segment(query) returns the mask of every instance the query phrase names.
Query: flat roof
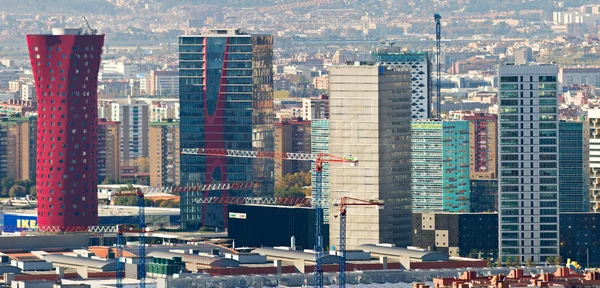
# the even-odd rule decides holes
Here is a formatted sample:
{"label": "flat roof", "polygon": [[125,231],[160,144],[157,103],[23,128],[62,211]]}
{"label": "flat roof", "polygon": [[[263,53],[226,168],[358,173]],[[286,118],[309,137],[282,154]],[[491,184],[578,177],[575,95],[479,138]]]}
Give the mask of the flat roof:
{"label": "flat roof", "polygon": [[[257,253],[269,257],[284,258],[292,260],[302,260],[310,262],[315,262],[315,254],[307,252],[295,250],[287,250],[277,249],[269,247],[262,247],[253,250],[252,253]],[[324,254],[321,258],[322,264],[338,264],[341,258],[338,256],[328,254]]]}
{"label": "flat roof", "polygon": [[372,244],[364,244],[359,246],[359,249],[370,252],[374,254],[380,254],[400,257],[404,257],[417,258],[425,262],[430,261],[449,261],[449,255],[445,253],[436,251],[425,251],[409,249],[401,247],[397,247],[383,246]]}
{"label": "flat roof", "polygon": [[45,260],[49,262],[56,263],[78,266],[82,266],[100,269],[104,271],[115,271],[117,265],[116,261],[107,261],[99,260],[83,257],[76,257],[57,254],[51,254],[43,256],[43,260]]}

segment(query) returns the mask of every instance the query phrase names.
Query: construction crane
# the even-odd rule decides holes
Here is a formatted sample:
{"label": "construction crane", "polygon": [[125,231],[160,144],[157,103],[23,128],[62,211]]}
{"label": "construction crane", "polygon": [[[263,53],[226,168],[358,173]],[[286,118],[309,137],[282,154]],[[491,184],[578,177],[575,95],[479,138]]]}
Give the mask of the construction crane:
{"label": "construction crane", "polygon": [[[138,216],[138,223],[139,227],[137,230],[139,236],[138,241],[138,253],[139,257],[138,272],[138,276],[140,280],[140,288],[145,288],[146,272],[146,266],[145,262],[146,258],[145,247],[146,221],[145,223],[145,195],[142,189],[133,187],[129,187],[117,192],[114,196],[137,196]],[[120,281],[122,285],[122,278],[118,277],[123,275],[120,273],[121,272],[117,272],[117,287],[122,287],[122,286],[118,286]],[[117,238],[124,236],[119,233],[119,228],[117,228]],[[122,255],[122,245],[121,247],[117,247],[117,251],[121,251]],[[119,262],[123,259],[119,258]]]}
{"label": "construction crane", "polygon": [[340,222],[339,233],[340,231],[339,244],[339,248],[338,246],[340,260],[339,267],[339,288],[345,288],[346,280],[345,274],[346,270],[346,224],[347,206],[374,206],[379,209],[382,209],[384,204],[382,200],[364,200],[348,197],[343,197],[339,203],[333,205],[341,207],[339,211]]}
{"label": "construction crane", "polygon": [[254,158],[308,161],[315,162],[315,168],[313,172],[316,180],[314,184],[315,188],[313,197],[316,214],[315,233],[315,260],[316,264],[313,279],[315,288],[323,288],[323,269],[322,265],[323,249],[322,228],[323,216],[322,193],[322,177],[323,163],[349,163],[355,166],[359,160],[351,156],[344,157],[340,157],[324,153],[315,154],[297,153],[255,151],[239,150],[216,149],[204,148],[183,148],[181,154],[212,156],[231,157]]}
{"label": "construction crane", "polygon": [[441,28],[441,21],[442,17],[436,12],[434,15],[434,20],[436,24],[436,51],[437,71],[436,92],[437,100],[437,104],[436,108],[437,118],[440,119],[441,115],[441,57]]}

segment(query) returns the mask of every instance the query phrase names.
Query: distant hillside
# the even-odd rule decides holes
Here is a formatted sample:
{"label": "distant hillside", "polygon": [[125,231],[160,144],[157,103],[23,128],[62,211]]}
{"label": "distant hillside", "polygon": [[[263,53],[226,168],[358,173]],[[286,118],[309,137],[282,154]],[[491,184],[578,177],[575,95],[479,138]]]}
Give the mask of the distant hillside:
{"label": "distant hillside", "polygon": [[0,11],[7,12],[21,12],[44,13],[69,13],[76,12],[85,13],[106,14],[115,12],[115,7],[106,0],[0,0]]}

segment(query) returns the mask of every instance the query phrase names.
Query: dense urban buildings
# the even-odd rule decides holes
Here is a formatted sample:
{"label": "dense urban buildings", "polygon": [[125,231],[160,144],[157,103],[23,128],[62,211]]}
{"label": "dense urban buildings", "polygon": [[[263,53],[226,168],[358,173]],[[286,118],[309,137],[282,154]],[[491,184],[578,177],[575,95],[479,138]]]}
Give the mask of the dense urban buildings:
{"label": "dense urban buildings", "polygon": [[150,123],[149,130],[149,153],[150,185],[153,187],[178,186],[180,179],[180,131],[179,122],[170,121]]}
{"label": "dense urban buildings", "polygon": [[[290,121],[285,121],[274,123],[274,151],[280,153],[311,153],[311,121],[301,121],[297,119]],[[291,160],[275,159],[275,186],[279,183],[284,175],[302,172],[308,172],[311,167],[311,162],[305,161],[297,161]]]}
{"label": "dense urban buildings", "polygon": [[[330,198],[339,199],[345,196],[368,200],[373,199],[385,200],[385,209],[379,211],[373,207],[353,207],[347,217],[347,247],[351,249],[361,244],[374,243],[391,243],[403,246],[410,245],[410,236],[405,232],[410,230],[411,217],[410,196],[410,139],[411,75],[409,69],[388,67],[366,62],[355,62],[349,65],[330,67],[330,99],[329,150],[331,154],[343,157],[350,155],[359,159],[359,168],[333,162],[329,168]],[[336,210],[330,210],[330,243],[339,243],[339,219],[332,217]]]}
{"label": "dense urban buildings", "polygon": [[410,126],[411,130],[411,188],[412,212],[470,212],[469,151],[469,122],[461,120],[453,121],[413,121]]}
{"label": "dense urban buildings", "polygon": [[500,84],[499,93],[499,122],[501,123],[499,131],[500,152],[499,227],[501,232],[499,244],[500,256],[503,261],[518,259],[522,264],[529,260],[538,263],[544,263],[547,257],[559,255],[558,223],[558,195],[559,164],[558,157],[558,136],[557,81],[558,67],[554,65],[533,64],[531,65],[501,65],[499,69]]}
{"label": "dense urban buildings", "polygon": [[34,180],[36,175],[36,151],[37,121],[36,117],[20,118],[9,117],[0,119],[0,178],[8,177],[17,180],[25,180],[27,179]]}
{"label": "dense urban buildings", "polygon": [[54,28],[51,35],[26,35],[38,100],[38,116],[36,184],[37,190],[38,227],[56,226],[60,229],[76,226],[83,227],[98,224],[97,183],[97,111],[97,78],[100,65],[104,36],[80,29]]}
{"label": "dense urban buildings", "polygon": [[101,118],[98,123],[98,154],[97,158],[98,168],[98,182],[101,183],[107,180],[108,182],[113,181],[118,182],[120,181],[121,165],[121,154],[120,147],[121,143],[120,136],[121,131],[120,128],[120,122],[108,121],[104,118]]}
{"label": "dense urban buildings", "polygon": [[387,50],[379,50],[373,53],[372,57],[381,65],[393,67],[402,67],[411,71],[411,115],[412,119],[430,119],[432,110],[431,95],[431,89],[432,85],[431,78],[431,62],[428,52],[391,52]]}
{"label": "dense urban buildings", "polygon": [[588,212],[590,203],[589,190],[589,173],[590,169],[589,164],[589,139],[588,135],[589,131],[588,121],[560,121],[559,124],[558,146],[559,168],[559,212]]}
{"label": "dense urban buildings", "polygon": [[463,120],[469,121],[470,157],[470,179],[497,179],[497,142],[498,136],[497,115],[484,113],[478,113],[476,112],[469,115],[464,115]]}
{"label": "dense urban buildings", "polygon": [[179,97],[179,88],[178,71],[159,71],[151,70],[149,78],[147,81],[148,85],[148,89],[144,92],[149,95],[158,95],[166,97]]}
{"label": "dense urban buildings", "polygon": [[[273,54],[273,44],[271,35],[250,35],[238,30],[211,30],[200,35],[188,35],[179,37],[180,117],[180,148],[206,148],[263,151],[273,151],[273,72],[272,68]],[[230,196],[273,196],[273,160],[267,159],[181,155],[181,185],[194,185],[221,182],[258,182],[260,189],[228,191]],[[213,207],[214,211],[202,211],[203,206],[192,203],[193,193],[186,193],[181,200],[182,222],[183,228],[204,225],[222,227],[226,226],[226,218],[224,207]]]}

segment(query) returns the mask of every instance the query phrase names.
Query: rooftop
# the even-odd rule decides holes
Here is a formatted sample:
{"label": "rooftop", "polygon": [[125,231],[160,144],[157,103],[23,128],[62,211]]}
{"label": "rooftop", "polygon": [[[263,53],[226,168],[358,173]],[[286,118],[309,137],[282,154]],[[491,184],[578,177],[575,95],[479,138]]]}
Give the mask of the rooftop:
{"label": "rooftop", "polygon": [[366,251],[370,252],[373,254],[378,254],[401,257],[407,257],[420,259],[422,261],[449,261],[449,256],[448,254],[436,251],[421,250],[411,249],[400,247],[388,246],[372,244],[364,244],[359,246],[360,249]]}

